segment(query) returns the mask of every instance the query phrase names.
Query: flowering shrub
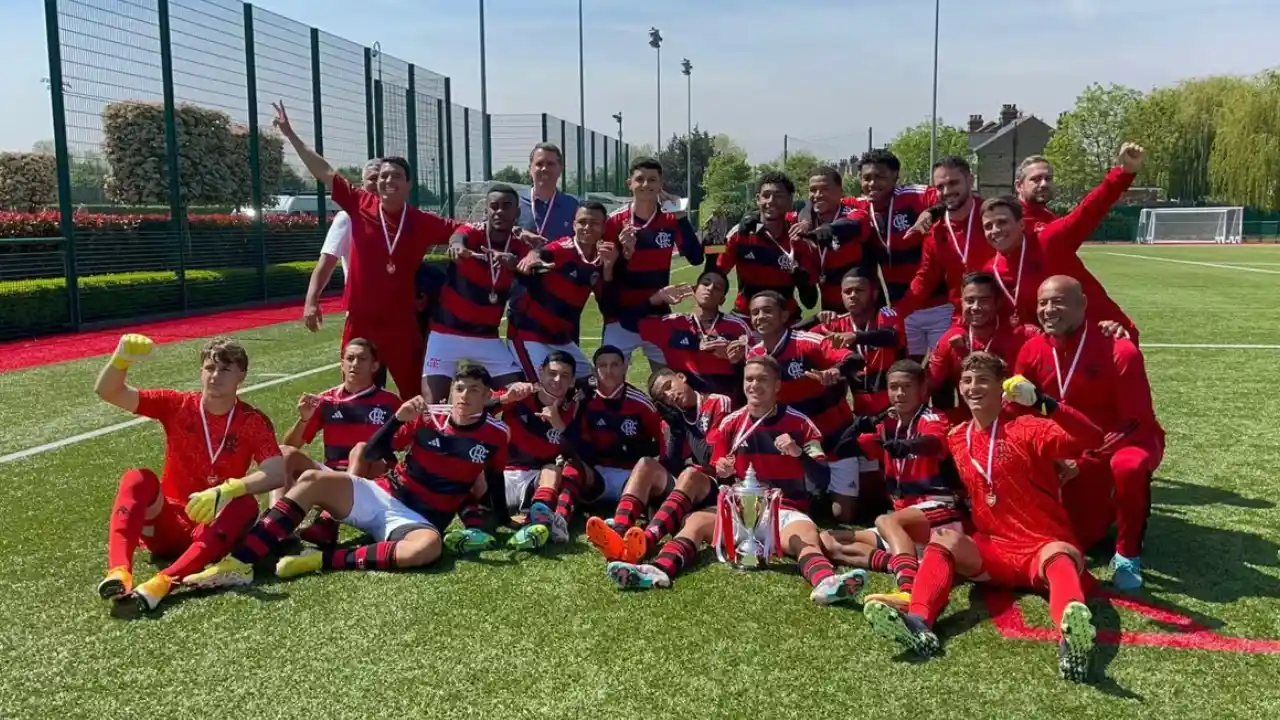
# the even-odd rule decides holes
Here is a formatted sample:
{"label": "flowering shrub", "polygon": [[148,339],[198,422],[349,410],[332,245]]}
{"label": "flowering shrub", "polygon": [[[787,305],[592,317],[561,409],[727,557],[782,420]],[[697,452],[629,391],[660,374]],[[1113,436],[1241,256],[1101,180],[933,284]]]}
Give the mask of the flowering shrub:
{"label": "flowering shrub", "polygon": [[57,202],[57,190],[56,159],[54,155],[45,153],[6,153],[0,153],[0,208],[10,208],[24,210],[31,210]]}

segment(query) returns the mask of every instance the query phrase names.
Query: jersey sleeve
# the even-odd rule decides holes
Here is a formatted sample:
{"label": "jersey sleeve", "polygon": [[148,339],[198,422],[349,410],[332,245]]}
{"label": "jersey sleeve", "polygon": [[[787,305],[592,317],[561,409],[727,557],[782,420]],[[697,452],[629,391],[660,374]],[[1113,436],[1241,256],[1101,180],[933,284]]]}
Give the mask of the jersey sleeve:
{"label": "jersey sleeve", "polygon": [[1118,428],[1107,428],[1116,436],[1107,438],[1109,444],[1122,444],[1147,435],[1155,430],[1156,420],[1151,390],[1142,353],[1129,340],[1116,340],[1114,354],[1119,383],[1116,389],[1116,402],[1123,425]]}
{"label": "jersey sleeve", "polygon": [[362,193],[366,193],[363,189],[353,187],[347,179],[338,173],[334,173],[330,186],[330,194],[335,203],[345,211],[349,216],[359,214],[362,202]]}
{"label": "jersey sleeve", "polygon": [[491,472],[497,473],[500,475],[504,472],[509,462],[510,433],[509,429],[504,426],[502,432],[503,436],[497,445],[494,452],[490,455],[486,464],[486,469]]}
{"label": "jersey sleeve", "polygon": [[423,416],[419,415],[412,420],[401,425],[397,430],[392,439],[392,449],[398,451],[404,450],[410,446],[417,432],[422,426],[424,422]]}
{"label": "jersey sleeve", "polygon": [[808,362],[820,370],[824,370],[841,366],[850,356],[852,352],[848,349],[835,348],[827,337],[822,339],[804,343],[805,355]]}
{"label": "jersey sleeve", "polygon": [[282,455],[280,449],[271,420],[263,413],[255,411],[248,419],[244,440],[250,444],[252,458],[259,466],[268,459]]}
{"label": "jersey sleeve", "polygon": [[663,327],[665,323],[665,316],[650,316],[639,319],[637,326],[638,333],[643,341],[648,342],[661,348],[665,345],[661,340],[663,334]]}
{"label": "jersey sleeve", "polygon": [[804,453],[814,460],[826,462],[827,458],[823,450],[823,436],[812,420],[806,417],[803,421],[803,427],[801,431],[802,436],[799,440],[799,444],[803,447]]}
{"label": "jersey sleeve", "polygon": [[880,435],[876,433],[863,433],[858,436],[858,444],[864,455],[868,460],[879,461],[883,461],[883,449],[880,444]]}
{"label": "jersey sleeve", "polygon": [[657,458],[665,457],[668,451],[668,434],[664,428],[664,422],[654,406],[646,405],[642,417],[642,422],[646,433],[655,439],[657,447]]}
{"label": "jersey sleeve", "polygon": [[143,389],[138,391],[138,404],[134,414],[154,419],[163,423],[169,420],[183,404],[184,394],[176,391],[164,389]]}
{"label": "jersey sleeve", "polygon": [[740,241],[737,226],[728,235],[725,240],[723,251],[716,258],[716,266],[719,271],[723,273],[728,273],[736,266],[737,258],[737,248]]}
{"label": "jersey sleeve", "polygon": [[934,348],[930,349],[925,366],[926,376],[926,385],[932,393],[951,384],[958,358],[954,348],[950,344],[951,340],[957,336],[949,332],[943,334]]}
{"label": "jersey sleeve", "polygon": [[340,211],[335,216],[326,234],[325,240],[320,253],[338,258],[346,258],[349,253],[351,226],[350,215],[345,211]]}
{"label": "jersey sleeve", "polygon": [[1070,213],[1045,225],[1038,239],[1047,253],[1059,255],[1076,253],[1080,247],[1095,231],[1114,205],[1130,187],[1136,176],[1118,167],[1111,169],[1100,184],[1080,201]]}
{"label": "jersey sleeve", "polygon": [[947,441],[947,437],[950,431],[950,423],[942,414],[928,414],[919,421],[917,431],[919,436],[936,438],[938,447],[934,455],[940,459],[946,456],[949,452]]}
{"label": "jersey sleeve", "polygon": [[936,234],[931,232],[923,239],[921,262],[907,292],[896,304],[894,310],[904,317],[924,307],[925,301],[945,278],[946,263],[942,257]]}
{"label": "jersey sleeve", "polygon": [[302,440],[303,444],[310,444],[323,429],[324,421],[324,411],[325,405],[330,401],[322,399],[320,403],[314,410],[311,416],[307,421],[303,429]]}
{"label": "jersey sleeve", "polygon": [[703,247],[699,238],[687,216],[680,216],[676,224],[676,241],[680,254],[692,265],[698,265],[703,263],[705,258]]}
{"label": "jersey sleeve", "polygon": [[717,461],[730,454],[731,431],[728,420],[726,419],[712,429],[709,433],[707,439],[710,449],[710,457],[709,462],[713,471]]}

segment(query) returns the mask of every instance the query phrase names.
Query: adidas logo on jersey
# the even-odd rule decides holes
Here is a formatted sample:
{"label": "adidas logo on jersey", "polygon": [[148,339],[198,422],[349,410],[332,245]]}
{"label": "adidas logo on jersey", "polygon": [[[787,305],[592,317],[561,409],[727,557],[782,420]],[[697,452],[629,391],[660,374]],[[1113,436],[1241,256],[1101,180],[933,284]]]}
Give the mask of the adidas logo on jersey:
{"label": "adidas logo on jersey", "polygon": [[336,410],[333,415],[331,419],[336,420],[341,420],[345,418],[340,410]]}
{"label": "adidas logo on jersey", "polygon": [[749,250],[743,254],[743,260],[755,260],[754,252]]}
{"label": "adidas logo on jersey", "polygon": [[602,418],[597,421],[596,426],[599,427],[606,427],[607,423],[605,419]]}
{"label": "adidas logo on jersey", "polygon": [[442,447],[439,437],[431,439],[428,444],[429,446],[437,448],[441,448]]}

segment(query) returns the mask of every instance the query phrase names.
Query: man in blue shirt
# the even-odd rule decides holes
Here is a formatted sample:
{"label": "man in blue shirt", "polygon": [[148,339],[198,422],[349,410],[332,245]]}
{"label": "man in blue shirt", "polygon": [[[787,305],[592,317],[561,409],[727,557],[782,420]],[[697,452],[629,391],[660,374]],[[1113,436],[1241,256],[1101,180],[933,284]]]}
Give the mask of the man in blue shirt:
{"label": "man in blue shirt", "polygon": [[578,198],[559,191],[558,186],[563,170],[563,155],[559,147],[551,143],[540,143],[534,147],[530,155],[530,173],[534,187],[527,193],[521,195],[518,225],[548,241],[573,236],[573,223],[580,205]]}

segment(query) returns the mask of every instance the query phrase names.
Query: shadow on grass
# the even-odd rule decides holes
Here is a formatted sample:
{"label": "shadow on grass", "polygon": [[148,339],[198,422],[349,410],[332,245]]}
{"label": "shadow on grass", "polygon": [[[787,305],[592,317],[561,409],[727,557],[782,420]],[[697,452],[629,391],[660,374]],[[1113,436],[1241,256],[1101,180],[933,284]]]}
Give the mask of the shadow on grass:
{"label": "shadow on grass", "polygon": [[1265,499],[1246,497],[1233,491],[1188,482],[1166,477],[1155,477],[1152,482],[1152,498],[1153,504],[1164,506],[1193,506],[1222,505],[1250,509],[1271,509],[1276,507],[1275,503]]}
{"label": "shadow on grass", "polygon": [[1204,526],[1190,522],[1176,509],[1168,509],[1152,515],[1149,525],[1147,549],[1143,558],[1147,592],[1178,594],[1211,603],[1233,603],[1245,598],[1280,598],[1280,585],[1258,567],[1277,567],[1280,544],[1251,533],[1238,530]]}

